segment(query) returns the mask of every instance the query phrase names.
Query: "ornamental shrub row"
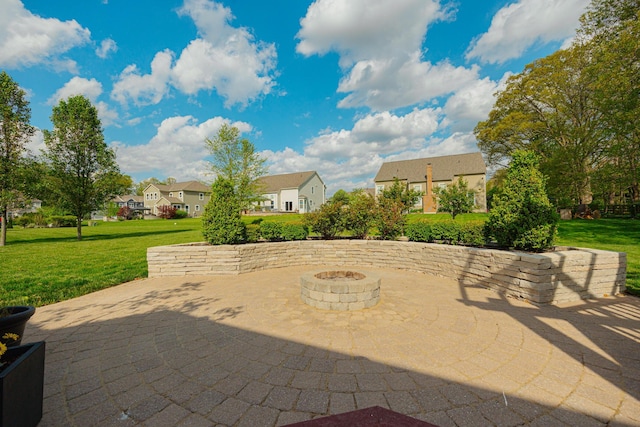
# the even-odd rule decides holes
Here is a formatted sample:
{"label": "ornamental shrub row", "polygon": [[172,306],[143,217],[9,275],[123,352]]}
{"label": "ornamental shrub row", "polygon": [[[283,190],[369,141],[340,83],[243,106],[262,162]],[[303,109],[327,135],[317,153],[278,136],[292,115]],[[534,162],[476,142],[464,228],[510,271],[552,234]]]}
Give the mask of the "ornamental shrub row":
{"label": "ornamental shrub row", "polygon": [[473,221],[466,223],[459,223],[452,220],[447,221],[429,222],[424,221],[408,224],[405,229],[405,235],[410,241],[423,242],[433,242],[459,245],[476,246],[481,246],[485,244],[484,221]]}
{"label": "ornamental shrub row", "polygon": [[308,237],[309,231],[307,226],[301,223],[295,222],[282,223],[278,222],[264,221],[260,222],[257,235],[268,241],[283,241],[304,240]]}

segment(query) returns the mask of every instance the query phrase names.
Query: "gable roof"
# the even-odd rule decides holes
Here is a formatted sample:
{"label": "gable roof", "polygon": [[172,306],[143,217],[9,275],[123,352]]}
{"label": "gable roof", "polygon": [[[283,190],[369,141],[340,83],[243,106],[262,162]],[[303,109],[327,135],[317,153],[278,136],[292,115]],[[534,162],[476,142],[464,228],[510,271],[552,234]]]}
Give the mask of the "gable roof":
{"label": "gable roof", "polygon": [[431,163],[433,172],[432,181],[449,181],[458,176],[463,175],[486,174],[486,165],[480,152],[473,153],[417,159],[388,162],[383,163],[380,169],[374,179],[375,182],[386,181],[391,181],[396,178],[410,182],[426,182],[426,166]]}
{"label": "gable roof", "polygon": [[261,187],[261,191],[266,193],[273,192],[283,189],[299,188],[307,182],[312,176],[318,173],[315,171],[309,171],[305,172],[300,172],[285,174],[266,176],[259,178],[259,184]]}
{"label": "gable roof", "polygon": [[197,181],[189,181],[185,182],[175,183],[170,185],[156,184],[150,184],[145,188],[145,192],[151,185],[156,188],[162,192],[188,191],[197,192],[211,192],[211,188],[208,186]]}

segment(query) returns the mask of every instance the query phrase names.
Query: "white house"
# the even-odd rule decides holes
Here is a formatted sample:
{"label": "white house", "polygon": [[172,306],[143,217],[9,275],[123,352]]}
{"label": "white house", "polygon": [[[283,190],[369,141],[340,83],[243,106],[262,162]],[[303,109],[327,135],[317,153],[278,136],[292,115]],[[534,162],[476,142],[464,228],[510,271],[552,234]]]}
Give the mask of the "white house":
{"label": "white house", "polygon": [[325,201],[326,186],[316,171],[309,171],[286,174],[265,176],[260,178],[259,182],[264,200],[258,203],[255,210],[264,211],[293,212],[302,213],[311,212],[317,210]]}

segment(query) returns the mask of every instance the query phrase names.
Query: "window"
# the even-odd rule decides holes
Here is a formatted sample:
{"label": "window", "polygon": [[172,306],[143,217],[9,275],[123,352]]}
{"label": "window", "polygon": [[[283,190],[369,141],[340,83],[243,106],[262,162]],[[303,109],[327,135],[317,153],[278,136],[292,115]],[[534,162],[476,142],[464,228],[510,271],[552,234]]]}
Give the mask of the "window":
{"label": "window", "polygon": [[[199,193],[199,200],[204,200],[204,193]],[[197,208],[196,210],[198,210]]]}
{"label": "window", "polygon": [[314,189],[316,188],[312,186],[311,189],[311,194],[314,194]]}
{"label": "window", "polygon": [[420,184],[416,184],[418,185],[414,185],[413,188],[414,191],[420,192],[422,191],[421,186]]}
{"label": "window", "polygon": [[173,192],[169,192],[169,197],[173,197]]}
{"label": "window", "polygon": [[195,205],[195,211],[200,211],[200,205]]}
{"label": "window", "polygon": [[153,193],[153,199],[156,200],[158,199],[158,195],[157,193]]}
{"label": "window", "polygon": [[376,195],[377,195],[381,194],[384,190],[384,185],[376,185]]}
{"label": "window", "polygon": [[304,199],[299,199],[299,209],[300,211],[304,211],[304,205],[305,207]]}
{"label": "window", "polygon": [[178,198],[182,200],[183,198],[183,193],[182,191],[178,193]]}
{"label": "window", "polygon": [[293,202],[289,201],[286,201],[285,204],[285,211],[292,211],[293,209]]}
{"label": "window", "polygon": [[185,205],[184,208],[184,209],[188,214],[190,210],[189,205]]}

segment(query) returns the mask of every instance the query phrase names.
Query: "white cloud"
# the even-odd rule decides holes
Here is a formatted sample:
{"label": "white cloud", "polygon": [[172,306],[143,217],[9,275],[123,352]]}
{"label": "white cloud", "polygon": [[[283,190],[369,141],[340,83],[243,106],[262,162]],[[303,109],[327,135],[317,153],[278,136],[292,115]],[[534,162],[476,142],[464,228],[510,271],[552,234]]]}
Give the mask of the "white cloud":
{"label": "white cloud", "polygon": [[111,98],[125,105],[130,98],[136,106],[158,104],[168,91],[168,83],[171,73],[171,66],[173,58],[173,53],[169,50],[165,50],[157,53],[151,63],[151,74],[142,75],[135,64],[127,66],[122,72],[113,87]]}
{"label": "white cloud", "polygon": [[452,66],[449,62],[444,61],[434,65],[429,62],[422,62],[417,51],[405,58],[359,61],[341,81],[337,92],[350,93],[337,105],[344,108],[366,106],[378,111],[397,108],[423,102],[436,97],[446,95],[460,88],[469,84],[477,79],[479,70],[476,65],[469,68]]}
{"label": "white cloud", "polygon": [[157,175],[172,176],[179,180],[198,179],[206,180],[212,178],[208,175],[209,167],[206,158],[209,154],[204,142],[206,138],[213,138],[223,124],[228,124],[236,127],[243,133],[251,132],[252,128],[247,122],[233,122],[223,117],[215,117],[201,123],[191,116],[177,116],[164,119],[157,129],[156,135],[146,144],[131,146],[118,142],[112,143],[116,149],[118,162],[122,170],[130,174],[145,172]]}
{"label": "white cloud", "polygon": [[41,152],[45,150],[46,146],[44,142],[44,137],[43,133],[40,129],[36,129],[34,133],[29,140],[26,145],[27,150],[33,155],[39,156]]}
{"label": "white cloud", "polygon": [[77,66],[75,62],[59,57],[76,46],[80,46],[90,41],[90,31],[82,27],[76,20],[62,21],[52,18],[43,18],[33,14],[25,8],[20,0],[2,0],[0,19],[0,66],[8,68],[16,68],[35,65],[42,63],[53,66],[72,72],[77,72]]}
{"label": "white cloud", "polygon": [[391,110],[402,107],[419,104],[455,91],[478,78],[478,66],[467,68],[453,65],[446,60],[435,64],[423,60],[422,49],[429,24],[451,18],[454,13],[438,0],[380,0],[373,2],[369,0],[316,0],[309,8],[306,15],[301,21],[301,28],[297,35],[299,41],[297,51],[307,56],[335,51],[341,56],[339,62],[345,75],[340,82],[337,91],[348,94],[337,105],[342,108],[367,107],[377,111]]}
{"label": "white cloud", "polygon": [[169,84],[185,94],[193,95],[202,90],[214,90],[225,99],[225,106],[230,107],[237,104],[244,106],[261,95],[269,94],[275,85],[275,69],[277,57],[275,44],[256,41],[250,31],[245,28],[232,27],[229,23],[233,18],[230,9],[210,0],[185,0],[183,7],[178,10],[179,15],[190,17],[196,25],[199,37],[191,41],[182,51],[173,64],[174,53],[169,50],[157,53],[151,65],[151,74],[142,75],[135,64],[129,65],[121,74],[114,87],[112,98],[125,104],[129,98],[137,105],[158,104],[168,92]]}
{"label": "white cloud", "polygon": [[441,125],[450,127],[453,132],[472,132],[479,121],[486,120],[495,102],[495,93],[503,89],[507,79],[512,73],[505,73],[499,82],[495,82],[487,77],[480,80],[473,81],[461,88],[448,98],[442,110],[446,116]]}
{"label": "white cloud", "polygon": [[105,102],[96,100],[103,93],[102,84],[95,79],[87,79],[75,76],[71,79],[61,88],[56,91],[47,101],[47,105],[55,105],[61,100],[67,99],[72,96],[82,95],[89,99],[98,111],[98,115],[103,126],[109,126],[115,124],[118,118],[118,113],[112,109]]}
{"label": "white cloud", "polygon": [[301,21],[301,28],[296,36],[300,40],[295,50],[307,56],[335,51],[339,53],[341,66],[348,67],[358,61],[371,58],[381,58],[411,53],[420,49],[429,24],[447,17],[449,12],[440,5],[438,0],[380,0],[376,1],[366,0],[316,0],[308,9],[306,16]]}
{"label": "white cloud", "polygon": [[105,59],[109,54],[118,50],[117,44],[113,39],[108,38],[101,41],[100,46],[96,50],[96,55],[101,58]]}
{"label": "white cloud", "polygon": [[482,62],[499,64],[513,58],[518,58],[529,48],[537,43],[545,44],[554,41],[562,41],[573,36],[578,25],[580,16],[584,13],[590,1],[586,0],[519,0],[500,9],[493,18],[490,28],[472,43],[466,55],[467,59],[477,58]]}

